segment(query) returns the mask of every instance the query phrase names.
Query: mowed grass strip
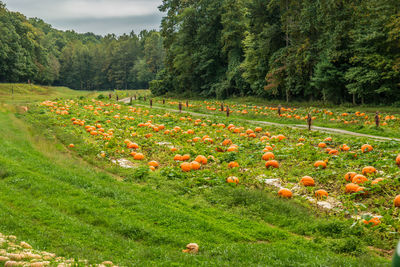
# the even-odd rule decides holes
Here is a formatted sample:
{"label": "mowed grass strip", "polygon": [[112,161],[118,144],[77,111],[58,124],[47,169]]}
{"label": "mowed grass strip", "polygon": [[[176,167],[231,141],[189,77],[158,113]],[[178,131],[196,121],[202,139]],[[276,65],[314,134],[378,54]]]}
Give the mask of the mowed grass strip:
{"label": "mowed grass strip", "polygon": [[[77,164],[78,160],[55,149],[53,157],[48,157],[32,144],[28,133],[11,114],[0,113],[0,221],[0,231],[6,234],[14,234],[38,248],[56,253],[61,256],[74,257],[98,262],[109,260],[121,265],[130,266],[134,265],[149,266],[154,264],[161,265],[228,265],[232,264],[239,265],[301,266],[324,265],[360,266],[368,262],[385,265],[387,261],[365,253],[360,257],[339,254],[323,244],[293,234],[287,230],[272,226],[258,218],[237,212],[223,206],[213,207],[206,201],[197,201],[194,207],[189,199],[158,190],[150,185],[118,182],[110,175],[83,164]],[[197,242],[200,246],[200,253],[195,256],[183,254],[181,251],[188,242]],[[215,195],[221,202],[226,195],[214,190]],[[233,194],[237,189],[228,187],[227,191]],[[270,212],[278,212],[275,208]]]}

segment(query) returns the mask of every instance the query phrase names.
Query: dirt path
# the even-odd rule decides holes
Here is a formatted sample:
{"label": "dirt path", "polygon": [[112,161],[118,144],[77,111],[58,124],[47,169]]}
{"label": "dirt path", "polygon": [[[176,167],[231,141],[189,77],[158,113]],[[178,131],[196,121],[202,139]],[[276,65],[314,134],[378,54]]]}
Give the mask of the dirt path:
{"label": "dirt path", "polygon": [[[396,141],[400,142],[400,138],[394,138],[378,136],[359,133],[349,131],[335,128],[331,128],[315,126],[311,126],[313,131],[318,131],[328,133],[333,133],[338,134],[349,135],[359,137],[364,137],[384,141]],[[299,129],[304,129],[308,127],[307,125],[291,124],[284,124],[265,121],[251,120],[236,118],[235,119],[246,122],[260,124],[276,126],[281,127],[289,127]],[[210,114],[201,113],[186,111],[181,112],[197,116],[216,117],[216,115]],[[175,109],[161,107],[157,106],[153,106],[153,108],[161,109],[166,110],[172,112],[179,112],[179,110]],[[120,100],[120,101],[125,103],[129,103],[130,98],[125,98]],[[137,106],[148,107],[148,106],[141,104],[133,104]]]}

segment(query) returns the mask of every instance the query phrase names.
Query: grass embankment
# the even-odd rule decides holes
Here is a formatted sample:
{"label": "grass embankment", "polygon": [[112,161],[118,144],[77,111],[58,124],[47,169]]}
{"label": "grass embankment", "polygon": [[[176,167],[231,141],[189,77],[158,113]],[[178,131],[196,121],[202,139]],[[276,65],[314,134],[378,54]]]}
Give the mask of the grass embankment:
{"label": "grass embankment", "polygon": [[50,99],[61,98],[73,98],[81,96],[85,96],[90,93],[86,91],[82,91],[72,90],[68,88],[64,87],[57,87],[34,85],[24,84],[20,84],[0,83],[0,103],[11,104],[25,105],[29,103]]}
{"label": "grass embankment", "polygon": [[46,100],[63,99],[68,99],[87,96],[96,97],[101,94],[107,99],[110,93],[114,99],[116,94],[121,98],[135,95],[140,96],[146,96],[150,95],[150,90],[128,90],[106,91],[85,91],[75,90],[65,87],[44,86],[40,85],[28,84],[0,83],[0,103],[12,105],[25,105],[32,103]]}
{"label": "grass embankment", "polygon": [[[185,183],[179,180],[170,180],[160,175],[140,181],[120,182],[115,175],[124,175],[125,172],[116,170],[114,175],[90,165],[69,151],[53,137],[57,131],[62,131],[43,121],[30,126],[10,112],[0,112],[0,233],[14,234],[39,249],[54,252],[61,256],[85,258],[93,262],[111,260],[116,264],[132,266],[177,265],[227,265],[244,266],[257,265],[282,266],[341,266],[390,265],[387,260],[373,255],[365,246],[365,237],[362,228],[350,226],[348,222],[321,215],[316,215],[310,210],[294,201],[283,200],[262,191],[241,187],[221,185],[208,188],[186,188]],[[189,241],[200,244],[200,252],[196,255],[188,255],[180,252]]]}

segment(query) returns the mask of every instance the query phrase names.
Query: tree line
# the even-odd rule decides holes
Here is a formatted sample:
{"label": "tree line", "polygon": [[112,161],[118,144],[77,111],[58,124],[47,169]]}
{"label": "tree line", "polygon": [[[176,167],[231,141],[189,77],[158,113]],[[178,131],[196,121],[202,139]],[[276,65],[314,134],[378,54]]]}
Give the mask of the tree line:
{"label": "tree line", "polygon": [[348,102],[361,103],[369,102],[392,103],[400,100],[400,1],[395,0],[222,0],[163,0],[160,10],[167,13],[162,21],[161,35],[164,39],[165,57],[164,67],[150,84],[153,93],[162,94],[169,92],[224,98],[234,95],[239,96],[253,95],[286,100],[323,100],[338,103]]}
{"label": "tree line", "polygon": [[0,0],[0,82],[25,82],[29,80],[37,83],[68,86],[75,89],[90,90],[150,88],[155,95],[170,93],[182,95],[224,98],[232,96],[255,96],[289,101],[294,100],[322,100],[337,103],[351,102],[356,103],[400,103],[400,0],[242,0],[164,0],[159,8],[165,15],[161,23],[161,31],[145,31],[117,36],[113,35],[99,36],[92,33],[79,34],[73,31],[60,31],[38,18],[28,19],[20,13],[8,11]]}
{"label": "tree line", "polygon": [[52,85],[61,85],[80,90],[125,89],[148,88],[148,83],[155,78],[157,73],[163,66],[163,56],[162,38],[159,32],[144,30],[137,35],[133,32],[119,36],[110,34],[103,37],[90,33],[80,34],[73,31],[61,31],[54,28],[40,19],[36,18],[28,19],[20,13],[7,10],[5,4],[0,1],[0,82],[25,82],[29,81],[41,84]]}

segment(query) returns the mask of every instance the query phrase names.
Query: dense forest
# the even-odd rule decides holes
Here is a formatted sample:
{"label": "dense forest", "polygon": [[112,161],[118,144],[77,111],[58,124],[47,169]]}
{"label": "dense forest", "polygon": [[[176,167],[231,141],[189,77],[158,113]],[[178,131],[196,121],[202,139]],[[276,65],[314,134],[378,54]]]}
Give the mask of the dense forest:
{"label": "dense forest", "polygon": [[28,19],[20,13],[10,12],[0,1],[0,82],[24,82],[28,80],[43,84],[63,85],[82,90],[150,88],[155,95],[170,93],[192,96],[215,97],[221,98],[252,95],[271,99],[294,100],[322,100],[337,103],[349,102],[358,103],[400,103],[400,0],[319,0],[164,0],[159,8],[165,15],[161,24],[161,31],[143,31],[139,34],[98,36],[91,33],[79,34],[73,31],[58,31],[38,18]]}
{"label": "dense forest", "polygon": [[168,91],[221,98],[234,95],[253,95],[286,100],[325,100],[337,103],[350,102],[360,103],[369,102],[400,102],[400,1],[396,0],[252,0],[164,0],[159,9],[167,13],[162,22],[162,33],[166,53],[165,68],[150,85],[154,93],[162,94]]}
{"label": "dense forest", "polygon": [[92,33],[80,34],[73,31],[64,31],[56,30],[42,20],[37,18],[28,19],[22,14],[7,10],[4,4],[0,0],[0,82],[25,82],[29,81],[42,84],[62,85],[81,90],[123,89],[148,88],[148,83],[155,78],[158,71],[162,68],[163,57],[162,39],[159,32],[144,30],[137,35],[133,32],[128,35],[123,35],[118,37],[114,35],[98,36]]}

